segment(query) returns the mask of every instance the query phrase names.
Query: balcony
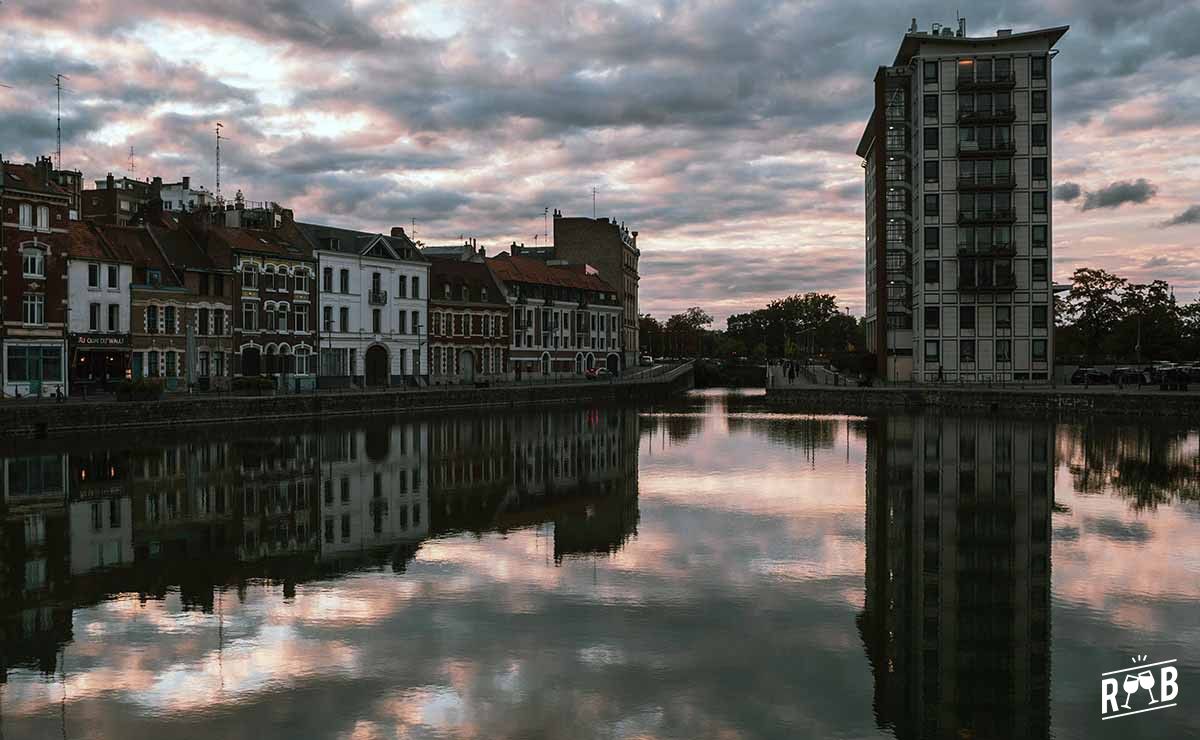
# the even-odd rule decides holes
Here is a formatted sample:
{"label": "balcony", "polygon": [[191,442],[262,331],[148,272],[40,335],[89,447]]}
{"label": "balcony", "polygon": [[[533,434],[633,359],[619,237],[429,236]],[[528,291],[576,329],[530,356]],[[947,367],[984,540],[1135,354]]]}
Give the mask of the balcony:
{"label": "balcony", "polygon": [[981,210],[973,212],[969,211],[960,211],[958,214],[958,224],[963,225],[981,224],[1002,223],[1013,223],[1016,219],[1015,212],[1012,208],[1003,209]]}
{"label": "balcony", "polygon": [[381,306],[386,305],[388,301],[388,295],[386,291],[378,290],[370,290],[368,293],[368,300],[370,305]]}
{"label": "balcony", "polygon": [[1015,154],[1015,143],[1011,141],[982,143],[974,142],[959,143],[958,152],[960,158],[979,158],[1010,157]]}
{"label": "balcony", "polygon": [[1010,190],[1015,188],[1015,176],[1011,175],[995,176],[958,177],[957,189],[961,191],[988,190]]}
{"label": "balcony", "polygon": [[961,91],[980,90],[1012,89],[1015,85],[1015,77],[1011,72],[1003,76],[996,76],[989,80],[976,79],[975,77],[966,77],[960,75],[957,81],[957,89]]}
{"label": "balcony", "polygon": [[1005,243],[994,243],[990,245],[958,246],[958,255],[967,257],[976,256],[1010,256],[1015,254],[1015,245],[1010,242]]}
{"label": "balcony", "polygon": [[958,124],[1008,123],[1015,121],[1015,107],[1010,106],[981,111],[960,109],[958,113]]}
{"label": "balcony", "polygon": [[972,281],[960,279],[958,285],[959,291],[966,292],[1004,292],[1016,289],[1015,280],[1015,276],[1011,275],[997,277],[994,281],[990,282],[980,281]]}

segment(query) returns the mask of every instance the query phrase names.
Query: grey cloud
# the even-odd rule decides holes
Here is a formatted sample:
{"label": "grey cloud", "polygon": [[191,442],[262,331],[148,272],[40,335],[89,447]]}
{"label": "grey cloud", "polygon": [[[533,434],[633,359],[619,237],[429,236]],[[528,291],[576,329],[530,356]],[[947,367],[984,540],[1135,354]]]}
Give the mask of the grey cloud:
{"label": "grey cloud", "polygon": [[1055,200],[1069,202],[1078,198],[1081,194],[1081,188],[1078,183],[1070,182],[1066,182],[1056,186],[1053,191],[1053,196]]}
{"label": "grey cloud", "polygon": [[1116,208],[1126,203],[1138,204],[1145,203],[1157,193],[1157,187],[1143,178],[1139,178],[1135,181],[1123,181],[1115,182],[1096,191],[1086,192],[1081,210],[1089,210],[1101,208]]}
{"label": "grey cloud", "polygon": [[1189,207],[1164,223],[1164,225],[1169,226],[1195,224],[1200,223],[1200,203]]}
{"label": "grey cloud", "polygon": [[1146,260],[1143,264],[1143,268],[1149,268],[1164,267],[1170,264],[1169,258],[1162,256],[1157,256]]}

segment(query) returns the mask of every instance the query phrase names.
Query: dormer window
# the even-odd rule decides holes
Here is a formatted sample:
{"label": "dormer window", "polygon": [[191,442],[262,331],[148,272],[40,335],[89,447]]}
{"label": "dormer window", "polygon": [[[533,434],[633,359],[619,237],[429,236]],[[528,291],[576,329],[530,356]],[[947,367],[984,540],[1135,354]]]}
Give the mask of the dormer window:
{"label": "dormer window", "polygon": [[488,299],[488,293],[486,288],[481,288],[480,293],[480,298],[481,302],[486,302]]}

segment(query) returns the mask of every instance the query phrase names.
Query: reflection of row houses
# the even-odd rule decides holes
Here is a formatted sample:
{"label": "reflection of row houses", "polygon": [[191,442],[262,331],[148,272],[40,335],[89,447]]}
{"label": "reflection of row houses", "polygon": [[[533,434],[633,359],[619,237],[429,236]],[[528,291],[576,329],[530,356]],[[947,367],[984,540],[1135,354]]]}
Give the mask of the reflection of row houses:
{"label": "reflection of row houses", "polygon": [[637,414],[631,410],[555,409],[517,416],[489,415],[438,420],[431,424],[431,527],[434,535],[457,531],[509,530],[551,521],[555,522],[555,557],[584,552],[615,552],[637,528]]}
{"label": "reflection of row houses", "polygon": [[323,559],[332,559],[349,554],[404,544],[414,544],[424,539],[429,533],[428,477],[426,470],[428,432],[425,422],[395,423],[381,419],[367,419],[362,426],[326,432],[321,436],[321,456],[320,551]]}
{"label": "reflection of row houses", "polygon": [[928,417],[880,419],[868,437],[866,602],[860,627],[875,677],[875,708],[878,722],[901,738],[964,737],[1048,737],[1049,727],[1049,624],[1051,477],[1053,470],[1052,424],[985,418]]}

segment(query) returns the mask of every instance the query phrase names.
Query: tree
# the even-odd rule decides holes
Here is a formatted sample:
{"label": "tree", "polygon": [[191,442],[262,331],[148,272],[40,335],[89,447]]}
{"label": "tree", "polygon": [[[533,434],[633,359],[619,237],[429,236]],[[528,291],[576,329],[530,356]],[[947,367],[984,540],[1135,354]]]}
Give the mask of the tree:
{"label": "tree", "polygon": [[691,307],[682,313],[670,316],[665,325],[666,331],[680,331],[697,332],[702,330],[713,323],[713,317],[700,307]]}
{"label": "tree", "polygon": [[1072,285],[1066,300],[1066,315],[1078,331],[1083,344],[1083,353],[1091,360],[1096,357],[1105,339],[1109,337],[1123,316],[1119,292],[1127,285],[1125,280],[1102,269],[1078,268],[1072,276]]}

